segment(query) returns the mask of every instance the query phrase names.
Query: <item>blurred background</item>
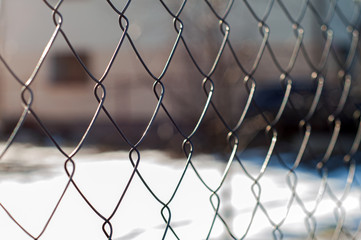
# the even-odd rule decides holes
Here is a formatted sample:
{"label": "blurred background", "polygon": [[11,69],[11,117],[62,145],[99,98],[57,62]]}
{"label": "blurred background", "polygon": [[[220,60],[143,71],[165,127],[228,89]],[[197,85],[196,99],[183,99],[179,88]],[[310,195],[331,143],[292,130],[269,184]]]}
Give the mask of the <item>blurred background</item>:
{"label": "blurred background", "polygon": [[[291,93],[284,112],[277,124],[277,129],[287,144],[299,131],[298,124],[308,113],[316,92],[319,76],[323,75],[324,83],[320,101],[312,119],[313,132],[329,133],[328,118],[336,109],[343,90],[344,66],[352,44],[352,30],[357,30],[359,23],[358,1],[338,1],[334,11],[330,1],[310,1],[310,6],[304,7],[305,1],[272,2],[259,0],[249,2],[235,1],[225,20],[230,28],[228,41],[233,48],[226,46],[211,77],[215,89],[212,101],[229,127],[234,127],[242,114],[249,96],[244,79],[249,73],[257,84],[253,103],[249,109],[239,134],[242,147],[250,144],[263,145],[256,139],[259,133],[264,140],[264,129],[268,125],[264,117],[270,122],[275,119],[285,94],[285,81],[280,80],[286,71],[287,79],[293,80]],[[224,38],[219,20],[206,2],[188,1],[179,17],[183,24],[182,37],[198,66],[194,65],[182,41],[178,44],[165,75],[161,80],[165,89],[163,103],[176,123],[186,135],[191,133],[206,103],[207,96],[202,87],[203,75],[210,71]],[[31,87],[34,95],[32,107],[52,134],[65,144],[78,142],[88,125],[97,107],[97,101],[93,94],[95,82],[75,58],[63,36],[59,33]],[[148,123],[157,103],[153,88],[154,80],[138,59],[128,39],[125,39],[113,64],[103,83],[106,90],[105,106],[133,144],[139,139]],[[109,5],[102,2],[79,0],[63,1],[59,10],[63,18],[61,28],[88,70],[97,80],[102,76],[123,32],[119,25],[118,16]],[[1,54],[19,78],[25,82],[31,75],[55,27],[51,10],[42,2],[16,1],[1,2]],[[173,18],[159,1],[132,1],[125,12],[129,23],[128,35],[149,70],[156,78],[161,74],[177,38],[177,32],[173,24]],[[7,139],[24,109],[21,98],[21,86],[2,65],[0,74],[1,88],[1,135],[3,140]],[[197,140],[198,150],[207,151],[225,147],[228,130],[210,107],[193,139]],[[183,139],[165,113],[161,109],[150,129],[150,133],[142,145],[146,148],[160,147],[179,150]],[[358,125],[359,91],[360,91],[358,46],[347,73],[352,77],[352,85],[345,105],[340,115],[344,122],[342,132],[353,135]],[[127,144],[121,140],[102,110],[85,143],[117,148],[129,148]],[[41,144],[47,144],[48,139],[38,127],[33,117],[29,114],[16,140],[32,141]],[[262,18],[269,29],[268,46],[264,51],[261,60],[255,65],[256,57],[264,39],[260,22]],[[287,68],[297,45],[298,31],[293,21],[297,21],[303,32],[301,49],[297,49],[294,65],[291,69]],[[229,1],[208,1],[215,12],[221,16],[226,12]],[[320,66],[325,49],[327,30],[332,33],[332,46],[324,67]],[[175,14],[181,6],[182,1],[165,1],[166,6]],[[115,6],[121,9],[127,1],[116,1]]]}

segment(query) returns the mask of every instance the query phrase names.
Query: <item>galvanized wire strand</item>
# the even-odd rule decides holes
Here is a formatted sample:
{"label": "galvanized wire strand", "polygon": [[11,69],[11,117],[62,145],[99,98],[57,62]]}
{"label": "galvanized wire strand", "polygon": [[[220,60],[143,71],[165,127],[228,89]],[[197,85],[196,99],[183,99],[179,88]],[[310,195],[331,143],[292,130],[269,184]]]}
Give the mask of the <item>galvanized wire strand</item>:
{"label": "galvanized wire strand", "polygon": [[[290,170],[287,176],[286,180],[289,187],[292,192],[292,196],[289,200],[289,203],[285,217],[283,220],[286,220],[287,214],[295,197],[297,201],[301,206],[303,210],[307,215],[306,221],[308,228],[310,232],[309,237],[314,238],[314,233],[316,228],[316,224],[313,220],[313,212],[315,211],[320,200],[316,200],[314,211],[309,212],[304,206],[303,202],[297,194],[296,190],[297,184],[297,176],[294,171],[298,166],[304,153],[311,134],[311,126],[308,122],[312,116],[320,99],[320,97],[323,85],[323,80],[322,77],[317,86],[317,90],[312,103],[308,112],[307,116],[300,121],[300,127],[301,129],[305,127],[303,139],[301,142],[300,148],[293,166]],[[302,39],[303,31],[301,28],[301,35],[297,36],[297,32],[299,32],[299,30],[295,32],[298,42],[296,44],[288,66],[283,74],[288,74],[292,69],[295,63],[296,57],[301,48],[307,57],[307,53],[302,45]],[[284,12],[295,28],[299,29],[299,22],[304,17],[307,5],[303,5],[299,19],[296,22],[290,15],[286,8],[280,0],[279,3]],[[320,184],[319,193],[317,196],[322,196],[325,189],[324,184]],[[271,49],[270,51],[275,63],[277,63],[277,61]],[[281,162],[283,161],[279,154],[276,151],[276,154]],[[277,67],[282,71],[282,68],[278,63]],[[312,227],[309,225],[310,221],[313,222]],[[290,98],[290,105],[294,108]],[[322,55],[326,56],[329,54],[324,54]],[[310,65],[313,66],[312,62]],[[319,64],[322,66],[323,64]],[[328,182],[324,182],[325,184]]]}
{"label": "galvanized wire strand", "polygon": [[[42,129],[58,149],[61,152],[67,157],[67,159],[64,164],[65,170],[69,177],[69,181],[66,186],[60,198],[47,222],[42,231],[37,237],[34,237],[26,231],[25,232],[34,239],[38,239],[44,232],[51,219],[59,205],[70,183],[71,183],[75,186],[79,193],[98,215],[103,218],[89,202],[86,198],[81,192],[73,180],[73,176],[75,171],[75,164],[72,158],[78,152],[82,145],[98,114],[104,100],[105,96],[105,88],[104,90],[102,100],[100,102],[96,112],[86,132],[83,136],[79,143],[72,153],[68,156],[57,143],[40,119],[31,108],[30,103],[28,103],[26,111],[31,113],[37,121]],[[59,16],[59,23],[61,23],[62,18],[57,9],[58,9],[62,1],[59,1],[58,5],[54,9],[48,2],[44,1],[48,7],[53,10],[54,23],[56,24],[56,30],[53,35],[43,53],[33,73],[25,85],[30,85],[32,81],[35,77],[41,66],[51,46],[54,41],[57,34],[60,30],[60,25],[56,23],[55,16]],[[75,50],[71,46],[70,42],[67,40],[69,45],[75,54],[80,63],[81,61]],[[26,102],[24,95],[24,90],[22,94],[24,105]],[[69,170],[69,162],[72,170]],[[64,36],[66,35],[61,31]]]}
{"label": "galvanized wire strand", "polygon": [[[5,147],[1,154],[2,158],[13,142],[28,113],[32,114],[38,121],[38,122],[43,129],[48,135],[50,139],[55,141],[52,137],[48,132],[45,127],[37,117],[35,113],[33,112],[31,107],[33,99],[33,94],[30,88],[30,84],[32,83],[40,69],[59,31],[61,23],[61,20],[60,20],[54,31],[37,64],[33,72],[29,78],[26,82],[21,81],[6,63],[1,56],[1,60],[12,75],[21,85],[23,85],[21,96],[24,105],[24,109],[23,113],[10,137],[9,137]],[[70,184],[70,179],[66,185],[61,195],[52,212],[48,218],[40,233],[36,236],[33,235],[24,228],[11,214],[5,207],[2,203],[1,208],[5,211],[12,220],[17,225],[30,237],[34,239],[38,239],[42,236],[50,222],[56,211],[64,195]],[[27,98],[25,95],[26,93],[31,95]],[[53,11],[57,11],[55,8]]]}
{"label": "galvanized wire strand", "polygon": [[[140,145],[146,135],[160,108],[161,107],[166,110],[162,102],[164,94],[164,87],[161,81],[162,78],[166,72],[175,50],[177,46],[181,35],[181,31],[178,32],[177,38],[172,50],[162,72],[159,77],[155,77],[145,63],[128,33],[125,31],[123,26],[119,20],[120,25],[137,56],[139,60],[148,73],[153,77],[155,81],[153,85],[153,90],[158,100],[158,104],[148,125],[142,136],[135,145],[129,144],[131,145],[131,149],[129,154],[129,158],[133,166],[134,170],[131,178],[128,183],[127,189],[135,173],[136,173],[142,182],[155,199],[163,206],[161,210],[161,214],[165,223],[166,223],[166,227],[164,232],[163,239],[165,238],[169,228],[177,239],[179,239],[170,224],[171,220],[171,211],[168,206],[174,197],[177,190],[182,180],[185,173],[185,170],[184,170],[182,175],[173,194],[167,203],[165,203],[160,199],[156,195],[141,174],[137,168],[140,160],[140,154],[138,150],[137,151],[137,146]],[[176,16],[169,10],[163,2],[161,2],[162,4],[167,10],[175,19],[175,28],[177,28],[176,22],[179,22],[178,17],[181,11],[184,6],[186,1],[185,1]],[[132,154],[135,150],[138,156],[135,164],[133,159]],[[120,204],[120,200],[117,205],[109,219],[106,220],[109,221],[115,213]],[[160,94],[157,90],[157,86],[160,86]],[[165,216],[164,211],[167,210],[168,217]],[[107,111],[106,111],[109,118],[111,119],[111,117]],[[121,200],[123,197],[126,191],[124,191]],[[116,125],[114,120],[111,121]],[[120,132],[121,135],[124,136],[124,134]],[[127,139],[128,145],[130,142]],[[186,170],[188,163],[185,168]],[[118,129],[120,127],[115,127]]]}
{"label": "galvanized wire strand", "polygon": [[[334,124],[334,128],[333,133],[326,152],[322,160],[318,166],[322,171],[327,172],[325,164],[329,159],[333,151],[338,137],[341,124],[340,120],[336,118],[343,110],[349,91],[349,88],[351,84],[351,77],[348,75],[346,75],[343,88],[339,102],[335,111],[329,116],[328,120]],[[337,226],[333,234],[333,239],[339,239],[340,235],[343,228],[345,213],[342,203],[347,196],[354,178],[355,164],[354,162],[349,164],[348,179],[343,192],[339,199],[335,196],[332,190],[326,182],[326,189],[328,193],[331,197],[335,203],[335,217],[337,222]],[[340,67],[344,69],[348,69],[354,57],[355,47],[355,41],[354,37],[353,37],[348,55],[346,59],[345,65],[339,63],[339,60],[334,51],[332,47],[330,52],[334,52],[333,56],[336,60]],[[354,141],[358,141],[356,136]]]}
{"label": "galvanized wire strand", "polygon": [[[190,162],[193,169],[205,187],[210,191],[211,191],[210,200],[213,210],[214,208],[215,214],[211,226],[206,239],[209,239],[215,222],[216,218],[219,218],[225,227],[232,238],[235,239],[237,238],[232,234],[230,229],[227,223],[224,219],[219,213],[220,203],[220,199],[217,193],[222,186],[228,174],[238,148],[238,137],[227,124],[220,113],[215,105],[210,98],[213,91],[214,86],[213,82],[210,78],[214,71],[216,67],[216,63],[218,62],[226,44],[230,45],[228,38],[229,30],[230,30],[229,26],[226,22],[225,19],[229,13],[230,8],[233,4],[233,1],[230,1],[222,17],[216,12],[211,4],[207,0],[206,2],[212,12],[219,20],[220,24],[220,30],[224,38],[214,63],[211,69],[204,79],[203,84],[204,91],[210,101],[209,102],[217,115],[225,127],[229,132],[227,139],[232,150],[226,167],[224,171],[218,186],[214,189],[210,188],[198,172],[195,166]],[[209,90],[205,87],[208,80],[210,82],[210,86]],[[242,120],[242,116],[238,124],[239,125]],[[195,133],[193,131],[189,138]],[[186,46],[188,53],[190,52]],[[197,69],[200,70],[200,69],[197,65]],[[208,105],[208,99],[207,101],[206,105]],[[194,59],[190,54],[193,61]],[[248,98],[251,99],[251,97]]]}
{"label": "galvanized wire strand", "polygon": [[[122,43],[124,38],[124,33],[120,39],[112,57],[103,75],[99,80],[94,77],[82,61],[77,52],[73,47],[63,30],[61,30],[62,35],[70,48],[81,65],[85,69],[87,73],[96,83],[94,89],[94,93],[99,103],[93,116],[86,130],[78,144],[70,155],[64,165],[66,173],[68,176],[70,181],[80,195],[89,206],[98,216],[104,220],[103,231],[108,239],[112,239],[112,226],[110,220],[114,214],[113,212],[109,218],[104,217],[88,200],[81,190],[77,185],[73,179],[73,177],[75,170],[75,164],[73,160],[71,160],[77,153],[80,149],[84,142],[88,134],[95,122],[103,106],[105,100],[106,92],[104,85],[102,83],[110,69],[112,65]],[[129,186],[129,184],[133,178],[135,172],[133,172],[125,189],[118,203],[115,207],[114,211],[115,213],[125,193]],[[55,22],[57,11],[53,11],[54,20]],[[102,89],[101,93],[101,97],[99,97],[98,89]],[[109,232],[105,229],[105,225],[109,227]],[[71,170],[69,170],[69,162],[71,165]],[[60,1],[57,7],[62,3]]]}

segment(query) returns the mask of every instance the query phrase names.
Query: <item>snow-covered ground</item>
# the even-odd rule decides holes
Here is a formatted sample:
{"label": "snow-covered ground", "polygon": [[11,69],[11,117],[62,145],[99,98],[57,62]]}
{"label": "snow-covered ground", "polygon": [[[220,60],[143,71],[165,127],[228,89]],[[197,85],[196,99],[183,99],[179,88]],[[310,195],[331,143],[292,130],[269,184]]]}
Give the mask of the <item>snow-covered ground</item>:
{"label": "snow-covered ground", "polygon": [[[42,231],[68,182],[68,178],[64,170],[65,157],[54,148],[14,145],[0,162],[0,202],[18,222],[22,227],[36,238]],[[257,185],[247,176],[238,163],[234,161],[226,178],[218,193],[220,200],[220,213],[236,237],[242,237],[250,226],[246,239],[271,239],[273,227],[261,207],[265,208],[270,219],[276,223],[280,222],[287,213],[287,204],[293,193],[286,182],[288,170],[270,164]],[[86,198],[101,215],[107,218],[111,215],[131,175],[133,168],[129,160],[127,151],[101,152],[90,149],[82,149],[74,158],[76,168],[74,178],[75,182]],[[161,214],[163,206],[148,190],[136,174],[125,196],[111,221],[114,240],[133,239],[162,239],[166,226]],[[193,169],[189,166],[176,194],[168,206],[171,211],[171,225],[180,239],[206,239],[215,213],[210,202],[211,191],[204,186]],[[107,239],[102,230],[103,220],[93,211],[76,190],[71,183],[40,240],[68,240],[83,239],[92,240]],[[140,151],[139,171],[159,200],[165,203],[169,201],[182,175],[186,162],[185,158],[175,158],[159,151]],[[336,227],[335,210],[344,210],[346,216],[344,225],[353,233],[358,227],[361,215],[360,200],[360,188],[353,186],[349,195],[342,202],[342,208],[337,208],[337,204],[326,191],[314,215],[318,230],[318,239],[329,239],[328,230]],[[216,160],[218,156],[208,155],[196,155],[191,159],[200,176],[212,189],[216,189],[222,180],[223,171],[226,167],[226,162]],[[321,180],[315,173],[304,169],[296,169],[298,182],[296,192],[310,212],[314,208]],[[305,223],[306,214],[295,199],[291,206],[286,219],[280,228],[286,239],[306,239],[308,233]],[[11,220],[5,210],[0,207],[0,239],[31,239],[22,229]],[[328,182],[337,197],[341,197],[348,172],[340,170],[338,174],[330,175]],[[217,218],[209,239],[231,239],[221,221]],[[244,164],[252,176],[256,177],[262,165],[252,159],[245,159]],[[251,190],[260,191],[260,207]],[[165,239],[176,239],[169,229]],[[217,204],[216,197],[211,197],[213,203]],[[361,176],[357,168],[355,176]],[[252,221],[252,215],[255,208],[255,216]],[[164,210],[165,217],[170,215]]]}

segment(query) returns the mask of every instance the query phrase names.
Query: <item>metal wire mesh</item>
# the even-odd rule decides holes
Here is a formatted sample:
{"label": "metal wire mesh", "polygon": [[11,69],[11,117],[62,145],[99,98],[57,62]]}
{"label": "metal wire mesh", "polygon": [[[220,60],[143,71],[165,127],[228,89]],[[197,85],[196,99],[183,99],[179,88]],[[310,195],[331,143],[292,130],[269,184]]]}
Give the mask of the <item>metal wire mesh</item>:
{"label": "metal wire mesh", "polygon": [[[351,214],[346,207],[350,195],[356,194],[360,200],[359,177],[356,173],[359,162],[358,152],[361,137],[359,57],[360,49],[359,30],[361,22],[361,2],[356,0],[302,1],[271,0],[267,1],[186,1],[132,1],[74,2],[63,0],[56,2],[43,0],[39,5],[51,17],[38,21],[50,23],[44,31],[47,38],[40,55],[30,74],[17,73],[22,71],[6,50],[16,36],[5,42],[7,28],[12,28],[12,23],[2,16],[1,78],[2,86],[17,84],[17,88],[3,88],[18,100],[3,100],[10,105],[1,109],[4,120],[13,116],[12,105],[22,103],[16,124],[3,127],[7,140],[0,154],[0,159],[5,159],[30,120],[35,124],[46,140],[64,158],[64,171],[67,177],[65,186],[40,232],[31,232],[17,220],[12,211],[0,202],[1,209],[13,223],[31,239],[46,239],[46,233],[69,191],[73,187],[94,215],[101,220],[105,239],[115,239],[114,226],[118,224],[113,218],[118,214],[131,186],[137,184],[144,186],[152,197],[160,206],[160,215],[164,222],[161,239],[184,239],[178,232],[172,217],[177,205],[173,205],[175,198],[182,198],[180,190],[187,174],[194,173],[208,194],[213,217],[207,220],[208,231],[201,233],[206,239],[213,239],[214,226],[220,222],[225,232],[220,239],[247,239],[251,228],[271,229],[267,238],[280,239],[293,238],[283,230],[291,210],[300,209],[299,218],[305,220],[300,235],[307,239],[322,239],[323,232],[319,230],[320,221],[315,215],[325,201],[330,201],[329,210],[335,217],[327,239],[360,239],[360,206],[357,215],[357,227],[346,224],[346,218]],[[72,139],[70,152],[53,132],[50,121],[42,111],[41,102],[52,101],[41,97],[45,92],[42,72],[50,68],[51,55],[59,43],[76,60],[75,65],[85,73],[94,91],[83,90],[93,111],[86,110],[84,117],[87,126],[77,140]],[[132,170],[122,179],[126,182],[112,211],[107,215],[96,206],[78,184],[75,159],[90,139],[100,122],[108,127],[113,142],[129,149],[128,157]],[[109,18],[114,24],[108,28],[118,36],[104,70],[95,72],[82,54],[82,48],[76,42],[68,19],[82,22],[82,13],[70,16],[71,3],[77,8],[93,5],[106,6],[108,11],[91,19]],[[145,148],[155,148],[162,151],[168,150],[164,142],[157,142],[159,138],[154,129],[158,129],[176,149],[183,151],[183,169],[169,197],[160,197],[139,168],[142,164]],[[144,125],[137,127],[137,134],[132,133],[113,111],[118,108],[126,108],[130,105],[114,96],[127,94],[127,82],[133,82],[145,92],[132,97],[141,103],[136,107],[147,106],[147,114],[141,115]],[[222,193],[235,173],[246,177],[249,185],[247,192],[231,193],[252,196],[254,205],[248,215],[237,212],[232,205],[224,209],[227,199]],[[278,165],[281,170],[274,180],[285,183],[283,191],[288,193],[288,199],[278,199],[283,208],[275,213],[262,196],[266,190],[263,180],[272,163]],[[194,159],[205,152],[216,154],[225,163],[221,178],[214,186],[199,172],[199,167]],[[315,181],[310,207],[300,192],[298,183],[303,180],[299,170],[300,165],[307,165],[310,172],[316,172],[319,176]],[[15,16],[21,23],[23,30],[30,29],[30,33],[38,34],[22,15],[37,15],[22,6],[22,1],[16,1],[16,7],[10,8],[10,3],[2,1],[2,15]],[[255,148],[262,149],[262,163],[257,171],[249,170],[245,153]],[[329,178],[334,168],[341,169],[348,175],[341,192],[336,190]],[[150,22],[149,31],[155,39],[138,37],[137,22],[143,19]],[[128,60],[138,74],[129,79],[126,70]],[[267,226],[255,225],[256,214],[267,218]],[[233,223],[234,218],[247,218],[247,225],[240,227]],[[93,23],[81,22],[81,28],[96,32]],[[69,81],[53,88],[71,89],[75,86]],[[74,115],[57,110],[71,122]],[[27,48],[20,45],[16,51],[26,55]],[[68,94],[62,94],[58,103],[67,102]],[[168,22],[153,25],[158,17]],[[153,13],[149,5],[156,6],[157,11]],[[105,40],[99,44],[109,47]],[[51,105],[55,112],[59,106]],[[126,219],[134,216],[121,216]]]}

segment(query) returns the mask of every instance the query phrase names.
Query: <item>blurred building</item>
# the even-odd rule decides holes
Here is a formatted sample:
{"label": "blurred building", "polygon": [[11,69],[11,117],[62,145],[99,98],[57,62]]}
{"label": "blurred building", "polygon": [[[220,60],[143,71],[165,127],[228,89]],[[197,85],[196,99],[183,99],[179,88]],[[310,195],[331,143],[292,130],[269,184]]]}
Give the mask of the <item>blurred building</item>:
{"label": "blurred building", "polygon": [[[96,83],[78,62],[61,32],[59,32],[42,66],[30,86],[34,96],[32,108],[46,124],[57,126],[74,126],[88,124],[98,106],[94,90]],[[90,73],[97,79],[101,79],[123,33],[122,27],[126,26],[125,18],[119,21],[119,16],[106,1],[73,0],[62,2],[59,11],[62,16],[62,30]],[[7,0],[1,1],[0,24],[0,53],[21,80],[25,83],[32,74],[44,49],[55,29],[54,21],[59,21],[60,17],[53,14],[51,9],[42,1]],[[149,120],[158,101],[153,91],[154,80],[140,62],[132,48],[129,40],[125,39],[111,68],[103,82],[106,90],[106,96],[104,104],[115,120],[125,124],[136,124]],[[125,13],[129,22],[129,34],[148,69],[156,77],[160,76],[177,37],[173,22],[173,18],[159,1],[144,0],[131,2]],[[205,102],[204,93],[201,86],[203,77],[192,64],[181,41],[162,81],[167,89],[164,102],[174,118],[181,123],[189,121],[185,114],[197,118],[204,105],[194,107],[194,102]],[[184,25],[184,31],[182,35],[193,52],[201,68],[206,74],[212,65],[223,36],[219,28],[219,21],[204,2],[190,1],[185,7],[180,17]],[[240,60],[250,69],[263,38],[259,31],[258,22],[243,2],[234,2],[227,21],[231,28],[229,39],[235,48]],[[292,53],[296,38],[289,17],[276,2],[265,21],[271,30],[269,40],[280,62],[286,66]],[[21,97],[21,86],[0,63],[0,113],[0,121],[6,126],[17,121],[24,109]],[[314,17],[308,9],[300,24],[305,30],[304,42],[316,59],[322,51],[319,46],[324,44]],[[270,54],[266,51],[264,59],[259,65],[260,70],[255,73],[257,80],[264,83],[278,78],[281,74],[274,64],[269,64]],[[232,81],[243,80],[244,74],[236,66],[235,61],[228,61],[221,58],[218,72],[214,73],[214,78],[222,79],[227,72]],[[296,79],[310,76],[312,71],[306,64],[297,64],[292,73]],[[250,5],[258,16],[263,16],[267,7],[268,1],[252,1]],[[301,1],[284,1],[294,19],[300,14]],[[210,1],[214,6],[216,11],[222,12],[226,7],[222,1]],[[169,10],[175,12],[180,6],[180,1],[167,1]],[[97,124],[109,124],[105,114],[101,112]],[[323,15],[328,13],[321,7],[328,1],[315,1],[315,6],[319,6]],[[235,98],[245,102],[245,90],[242,94],[234,92]],[[230,86],[220,85],[218,92],[230,91]],[[121,10],[127,1],[119,1],[116,7]],[[345,34],[337,35],[337,41],[343,42]],[[97,92],[100,97],[103,93],[100,87]],[[226,51],[223,56],[231,57],[230,53]],[[166,114],[160,114],[159,119],[164,118]],[[219,97],[220,104],[224,101]],[[48,2],[55,5],[55,1]],[[237,104],[235,111],[239,111]]]}

